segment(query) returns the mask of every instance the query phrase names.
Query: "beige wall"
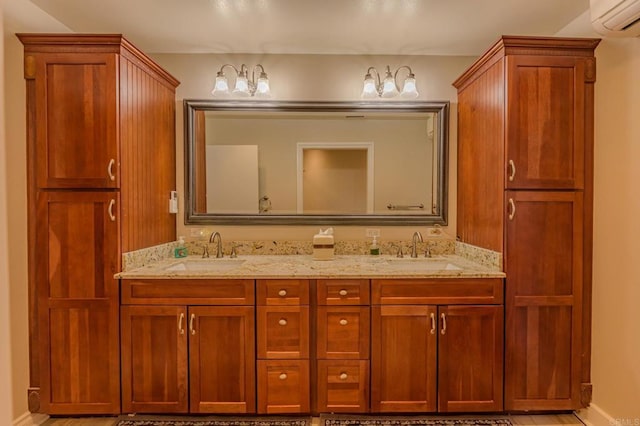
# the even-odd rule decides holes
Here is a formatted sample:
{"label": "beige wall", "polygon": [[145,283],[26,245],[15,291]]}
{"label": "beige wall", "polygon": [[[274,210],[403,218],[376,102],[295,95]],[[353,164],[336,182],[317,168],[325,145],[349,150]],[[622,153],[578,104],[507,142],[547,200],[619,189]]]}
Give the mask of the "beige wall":
{"label": "beige wall", "polygon": [[594,404],[613,417],[619,419],[634,419],[635,423],[626,423],[634,426],[640,424],[640,269],[638,263],[640,256],[640,38],[618,40],[604,39],[597,50],[598,72],[596,90],[596,108],[594,263],[592,372]]}
{"label": "beige wall", "polygon": [[[0,424],[10,425],[13,419],[12,392],[12,369],[9,346],[10,338],[9,308],[10,304],[9,297],[9,259],[6,254],[9,250],[8,222],[7,218],[9,207],[6,193],[3,189],[7,187],[7,163],[8,157],[5,151],[7,145],[5,135],[4,114],[0,114]],[[2,111],[6,111],[7,105],[4,94],[4,58],[3,47],[0,43],[0,99],[2,99]],[[3,9],[0,3],[0,30],[3,30]]]}
{"label": "beige wall", "polygon": [[[449,183],[449,226],[445,231],[453,236],[455,232],[456,162],[456,90],[450,85],[475,59],[469,57],[421,56],[310,55],[205,55],[153,54],[153,58],[182,82],[177,91],[177,185],[180,195],[184,195],[182,104],[182,99],[211,99],[210,93],[216,73],[223,64],[230,63],[238,66],[242,63],[252,66],[261,62],[269,76],[274,100],[315,100],[338,101],[359,100],[365,72],[369,66],[375,66],[381,71],[387,64],[394,67],[406,64],[412,68],[416,76],[420,96],[419,100],[451,101]],[[286,226],[250,227],[216,226],[225,239],[286,239],[303,240],[310,239],[317,231],[317,226]],[[381,227],[381,239],[409,239],[416,227]],[[337,239],[365,239],[365,227],[334,226]],[[183,211],[178,214],[178,235],[191,236],[191,231],[184,226]]]}

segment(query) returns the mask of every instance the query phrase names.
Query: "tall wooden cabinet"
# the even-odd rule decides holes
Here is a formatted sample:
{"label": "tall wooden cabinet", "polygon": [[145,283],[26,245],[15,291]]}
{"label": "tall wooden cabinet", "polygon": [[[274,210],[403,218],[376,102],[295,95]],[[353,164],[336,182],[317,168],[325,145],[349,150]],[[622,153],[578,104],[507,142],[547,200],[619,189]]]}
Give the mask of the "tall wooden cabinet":
{"label": "tall wooden cabinet", "polygon": [[30,410],[53,414],[104,414],[120,412],[119,357],[118,284],[112,275],[120,270],[121,253],[175,240],[175,217],[168,212],[169,191],[175,190],[175,90],[178,82],[120,35],[18,34],[24,46],[24,72],[27,89],[27,147],[28,153],[30,361]]}
{"label": "tall wooden cabinet", "polygon": [[576,409],[588,403],[590,398],[590,330],[593,173],[593,100],[595,77],[594,51],[599,39],[540,38],[504,36],[453,83],[458,92],[458,237],[461,241],[503,253],[506,277],[505,384],[505,410],[561,410]]}

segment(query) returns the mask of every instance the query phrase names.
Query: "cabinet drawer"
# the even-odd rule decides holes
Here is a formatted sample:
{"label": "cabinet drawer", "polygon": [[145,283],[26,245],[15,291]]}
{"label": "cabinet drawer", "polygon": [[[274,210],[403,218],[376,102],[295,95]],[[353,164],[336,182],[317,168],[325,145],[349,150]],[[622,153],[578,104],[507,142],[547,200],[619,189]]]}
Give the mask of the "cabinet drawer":
{"label": "cabinet drawer", "polygon": [[370,300],[369,284],[369,280],[365,279],[343,279],[331,280],[321,279],[317,281],[317,297],[319,305],[368,305]]}
{"label": "cabinet drawer", "polygon": [[318,402],[317,407],[319,412],[344,412],[363,413],[368,412],[369,362],[365,360],[318,360]]}
{"label": "cabinet drawer", "polygon": [[452,279],[437,278],[435,279],[372,279],[372,304],[391,304],[396,305],[409,304],[503,304],[503,280],[499,278],[486,278]]}
{"label": "cabinet drawer", "polygon": [[282,359],[309,358],[309,306],[257,306],[257,328],[258,358],[265,359]]}
{"label": "cabinet drawer", "polygon": [[257,280],[257,305],[309,305],[309,281],[304,279],[270,279],[268,280]]}
{"label": "cabinet drawer", "polygon": [[254,281],[249,279],[151,279],[147,280],[131,279],[122,279],[121,284],[121,304],[144,304],[169,305],[186,304],[241,305],[254,305]]}
{"label": "cabinet drawer", "polygon": [[271,361],[259,360],[257,364],[258,374],[258,414],[290,413],[309,413],[310,402],[309,385],[309,360],[283,360]]}
{"label": "cabinet drawer", "polygon": [[317,313],[317,355],[319,359],[369,359],[370,311],[369,307],[335,307],[319,306]]}

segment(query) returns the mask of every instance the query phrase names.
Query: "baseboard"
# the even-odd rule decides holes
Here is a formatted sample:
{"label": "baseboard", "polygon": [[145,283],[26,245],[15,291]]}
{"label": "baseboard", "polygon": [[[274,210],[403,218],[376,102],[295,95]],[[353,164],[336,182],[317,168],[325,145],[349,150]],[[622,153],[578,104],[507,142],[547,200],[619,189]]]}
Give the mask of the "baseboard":
{"label": "baseboard", "polygon": [[27,412],[22,415],[13,421],[13,426],[37,426],[41,425],[49,419],[49,416],[45,414],[33,413]]}
{"label": "baseboard", "polygon": [[620,422],[614,418],[595,404],[591,403],[589,407],[576,411],[576,414],[579,419],[588,426],[620,426]]}

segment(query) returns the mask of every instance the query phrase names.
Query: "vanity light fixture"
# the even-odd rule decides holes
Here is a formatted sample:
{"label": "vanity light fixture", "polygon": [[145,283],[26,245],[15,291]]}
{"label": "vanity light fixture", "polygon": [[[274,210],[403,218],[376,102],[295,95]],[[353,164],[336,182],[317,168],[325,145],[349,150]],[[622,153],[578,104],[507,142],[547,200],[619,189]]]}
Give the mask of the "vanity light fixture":
{"label": "vanity light fixture", "polygon": [[[396,69],[393,74],[387,64],[384,79],[381,81],[379,72],[373,67],[369,67],[365,76],[364,81],[363,89],[361,97],[364,99],[387,98],[392,98],[398,96],[407,99],[416,99],[419,95],[417,89],[415,76],[409,66],[403,65]],[[401,92],[397,83],[398,72],[403,69],[407,69],[408,74],[403,83]],[[376,77],[374,80],[373,73]]]}
{"label": "vanity light fixture", "polygon": [[[211,93],[215,98],[236,97],[244,97],[269,98],[271,97],[269,82],[267,75],[263,67],[260,63],[253,67],[251,79],[248,78],[248,67],[243,63],[239,70],[234,66],[230,64],[224,64],[217,73],[214,87]],[[232,68],[235,73],[235,88],[230,92],[227,78],[225,74],[225,68]],[[259,73],[256,81],[255,77],[257,69]]]}

